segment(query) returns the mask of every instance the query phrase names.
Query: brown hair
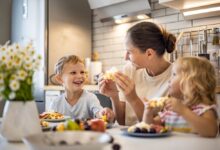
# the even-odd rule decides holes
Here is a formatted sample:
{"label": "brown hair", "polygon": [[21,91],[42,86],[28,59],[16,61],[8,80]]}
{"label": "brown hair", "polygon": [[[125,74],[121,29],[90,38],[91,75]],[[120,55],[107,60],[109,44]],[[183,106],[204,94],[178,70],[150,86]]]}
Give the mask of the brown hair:
{"label": "brown hair", "polygon": [[75,64],[79,63],[83,63],[84,64],[83,60],[81,60],[78,56],[74,55],[68,55],[70,56],[65,56],[59,59],[55,66],[54,70],[55,72],[55,74],[61,74],[64,66],[65,64],[71,62]]}
{"label": "brown hair", "polygon": [[135,25],[128,30],[127,34],[132,42],[132,44],[138,48],[143,52],[144,52],[149,48],[151,48],[156,51],[156,53],[160,56],[164,54],[165,53],[165,49],[168,53],[172,53],[173,52],[175,48],[176,38],[173,34],[169,33],[164,29],[162,27],[160,28],[159,26],[152,22],[142,22]]}
{"label": "brown hair", "polygon": [[181,77],[180,84],[180,88],[183,94],[184,98],[184,102],[186,105],[190,106],[201,103],[210,105],[212,104],[216,104],[215,94],[216,82],[215,70],[211,63],[205,58],[191,57],[182,57],[177,60],[174,65],[177,67],[177,73],[180,73]]}

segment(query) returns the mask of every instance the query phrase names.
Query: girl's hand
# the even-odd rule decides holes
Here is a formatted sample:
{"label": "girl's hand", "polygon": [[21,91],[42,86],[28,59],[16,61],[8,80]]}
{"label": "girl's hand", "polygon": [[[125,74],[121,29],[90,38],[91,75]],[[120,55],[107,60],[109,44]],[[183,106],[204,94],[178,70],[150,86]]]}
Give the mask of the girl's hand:
{"label": "girl's hand", "polygon": [[145,107],[143,115],[142,121],[146,123],[150,123],[149,124],[153,122],[153,117],[154,119],[155,113],[156,115],[158,111],[157,110],[157,109],[150,106],[148,101],[144,102]]}
{"label": "girl's hand", "polygon": [[99,92],[104,95],[109,97],[113,97],[117,95],[118,95],[118,90],[114,81],[106,79],[103,78],[103,74],[100,74],[99,77],[98,84],[99,88]]}
{"label": "girl's hand", "polygon": [[115,81],[118,86],[122,91],[124,95],[128,98],[128,100],[133,98],[133,97],[137,96],[136,93],[135,89],[135,85],[133,81],[134,80],[132,80],[127,76],[121,73],[122,72],[119,72],[115,73]]}
{"label": "girl's hand", "polygon": [[105,116],[103,115],[107,116],[107,122],[111,122],[109,123],[114,122],[115,118],[115,115],[113,111],[109,108],[106,107],[102,109],[99,113],[100,116]]}
{"label": "girl's hand", "polygon": [[165,109],[176,112],[176,113],[181,114],[181,112],[187,107],[180,101],[182,100],[172,97],[170,97],[165,103]]}

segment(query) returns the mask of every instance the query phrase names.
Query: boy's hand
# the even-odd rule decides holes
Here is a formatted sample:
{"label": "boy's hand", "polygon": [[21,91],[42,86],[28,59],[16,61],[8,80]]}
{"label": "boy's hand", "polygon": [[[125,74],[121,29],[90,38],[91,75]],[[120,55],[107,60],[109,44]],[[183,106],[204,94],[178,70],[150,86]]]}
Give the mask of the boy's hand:
{"label": "boy's hand", "polygon": [[[103,108],[99,113],[99,114],[104,121],[112,123],[113,121],[114,123],[115,118],[115,114],[114,113],[111,109],[106,107],[107,108]],[[105,119],[107,120],[104,120]]]}

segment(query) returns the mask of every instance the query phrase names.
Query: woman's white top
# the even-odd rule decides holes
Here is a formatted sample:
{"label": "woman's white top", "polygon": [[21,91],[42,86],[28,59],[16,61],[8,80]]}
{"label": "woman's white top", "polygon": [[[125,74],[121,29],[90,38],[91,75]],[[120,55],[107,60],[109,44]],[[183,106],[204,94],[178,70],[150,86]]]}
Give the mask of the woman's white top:
{"label": "woman's white top", "polygon": [[[124,68],[123,72],[127,75],[134,81],[135,85],[135,89],[137,94],[139,98],[143,101],[144,98],[148,99],[152,99],[158,97],[166,96],[168,93],[168,82],[171,76],[172,65],[169,66],[162,74],[155,76],[149,76],[146,70],[147,69],[138,69],[130,63],[124,67]],[[131,107],[129,103],[126,102],[126,98],[125,97],[122,92],[119,92],[119,96],[121,101],[125,101],[126,103],[125,118],[125,125],[132,125],[138,122],[137,116]]]}

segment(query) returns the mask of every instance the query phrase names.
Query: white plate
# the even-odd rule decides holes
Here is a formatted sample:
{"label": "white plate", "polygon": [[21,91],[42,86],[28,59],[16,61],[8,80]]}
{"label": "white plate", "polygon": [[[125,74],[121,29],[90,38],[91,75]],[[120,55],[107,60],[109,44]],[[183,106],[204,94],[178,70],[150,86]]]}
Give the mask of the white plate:
{"label": "white plate", "polygon": [[71,119],[71,117],[69,116],[64,116],[64,118],[58,119],[42,119],[42,120],[50,122],[62,122],[68,120],[66,119]]}
{"label": "white plate", "polygon": [[32,150],[74,150],[101,150],[103,147],[111,142],[112,138],[109,134],[105,133],[88,131],[67,131],[65,132],[45,132],[33,135],[28,136],[23,139],[24,143]]}
{"label": "white plate", "polygon": [[124,128],[120,130],[123,132],[124,136],[125,135],[137,137],[145,137],[149,138],[154,137],[166,137],[171,135],[171,131],[168,131],[164,133],[136,133],[128,132],[127,129],[129,128]]}

